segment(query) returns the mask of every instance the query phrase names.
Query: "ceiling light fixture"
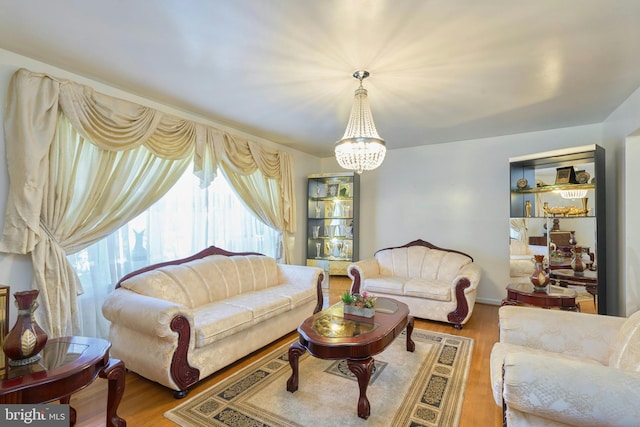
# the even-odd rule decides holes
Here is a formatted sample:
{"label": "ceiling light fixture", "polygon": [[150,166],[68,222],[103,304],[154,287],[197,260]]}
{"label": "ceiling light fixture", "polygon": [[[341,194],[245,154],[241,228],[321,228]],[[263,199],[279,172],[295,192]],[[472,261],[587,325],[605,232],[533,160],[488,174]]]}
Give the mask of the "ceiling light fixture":
{"label": "ceiling light fixture", "polygon": [[367,91],[362,85],[362,81],[370,75],[368,71],[361,70],[354,72],[353,76],[359,80],[360,84],[355,93],[355,97],[347,127],[342,139],[336,143],[335,152],[336,159],[340,166],[346,169],[353,170],[360,174],[365,170],[372,170],[378,167],[383,162],[386,151],[385,142],[378,134],[374,124],[367,96]]}
{"label": "ceiling light fixture", "polygon": [[568,199],[572,199],[583,198],[587,195],[587,190],[581,189],[583,190],[560,190],[560,194],[562,198]]}

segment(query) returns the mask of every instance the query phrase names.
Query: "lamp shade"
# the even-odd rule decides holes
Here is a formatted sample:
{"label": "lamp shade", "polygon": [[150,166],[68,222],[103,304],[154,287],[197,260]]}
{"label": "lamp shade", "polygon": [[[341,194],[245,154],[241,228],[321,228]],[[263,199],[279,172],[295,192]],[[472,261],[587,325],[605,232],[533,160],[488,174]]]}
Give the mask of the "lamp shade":
{"label": "lamp shade", "polygon": [[368,71],[356,71],[353,76],[360,80],[360,85],[356,90],[349,120],[343,138],[336,143],[335,152],[336,159],[341,167],[361,173],[366,170],[372,170],[378,167],[383,162],[386,151],[385,142],[378,134],[372,116],[367,95],[367,91],[362,85],[362,80],[370,75]]}

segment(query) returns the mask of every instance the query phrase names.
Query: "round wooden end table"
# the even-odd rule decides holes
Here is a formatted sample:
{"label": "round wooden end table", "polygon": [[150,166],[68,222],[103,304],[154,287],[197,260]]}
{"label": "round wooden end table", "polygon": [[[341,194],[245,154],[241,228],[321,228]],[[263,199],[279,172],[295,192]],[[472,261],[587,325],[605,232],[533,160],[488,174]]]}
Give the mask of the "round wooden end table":
{"label": "round wooden end table", "polygon": [[[63,404],[69,404],[71,395],[87,386],[99,376],[108,380],[107,411],[105,425],[112,427],[126,427],[126,421],[118,416],[116,412],[124,391],[125,383],[125,371],[123,362],[109,357],[110,343],[103,339],[73,336],[49,339],[41,354],[40,360],[24,366],[11,366],[5,363],[3,372],[0,372],[0,404],[39,404],[58,401]],[[70,425],[75,425],[76,411],[70,406]]]}

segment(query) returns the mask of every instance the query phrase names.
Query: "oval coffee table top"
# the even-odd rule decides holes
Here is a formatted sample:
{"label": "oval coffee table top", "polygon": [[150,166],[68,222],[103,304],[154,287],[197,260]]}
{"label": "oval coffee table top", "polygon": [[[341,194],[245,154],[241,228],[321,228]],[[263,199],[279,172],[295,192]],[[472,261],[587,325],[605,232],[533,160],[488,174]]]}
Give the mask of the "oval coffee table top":
{"label": "oval coffee table top", "polygon": [[342,302],[338,303],[308,318],[299,326],[300,342],[310,353],[316,357],[326,359],[359,358],[367,357],[380,353],[398,336],[407,325],[409,316],[409,310],[406,304],[392,299],[379,297],[376,302],[376,311],[374,317],[368,318],[344,314]]}

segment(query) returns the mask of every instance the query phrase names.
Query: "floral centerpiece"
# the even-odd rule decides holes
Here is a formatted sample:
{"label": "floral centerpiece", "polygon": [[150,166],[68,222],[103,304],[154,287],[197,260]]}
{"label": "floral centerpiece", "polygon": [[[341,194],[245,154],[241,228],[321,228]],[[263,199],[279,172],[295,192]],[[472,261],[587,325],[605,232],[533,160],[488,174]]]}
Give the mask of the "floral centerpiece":
{"label": "floral centerpiece", "polygon": [[341,298],[344,308],[344,313],[369,318],[373,317],[375,313],[375,307],[376,297],[366,292],[359,294],[351,294],[350,292],[346,291]]}

